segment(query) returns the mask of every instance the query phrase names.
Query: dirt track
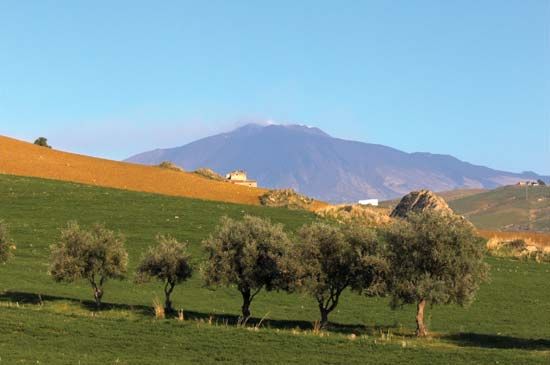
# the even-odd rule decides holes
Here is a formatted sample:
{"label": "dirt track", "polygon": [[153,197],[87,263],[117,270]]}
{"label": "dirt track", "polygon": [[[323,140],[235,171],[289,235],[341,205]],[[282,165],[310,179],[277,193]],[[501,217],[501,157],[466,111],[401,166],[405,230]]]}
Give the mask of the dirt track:
{"label": "dirt track", "polygon": [[266,190],[241,186],[229,183],[210,180],[191,173],[184,173],[160,168],[120,162],[96,158],[53,150],[6,137],[0,135],[0,174],[5,174],[36,177],[75,182],[105,187],[119,188],[134,191],[146,192],[211,200],[254,205],[260,205],[259,197]]}

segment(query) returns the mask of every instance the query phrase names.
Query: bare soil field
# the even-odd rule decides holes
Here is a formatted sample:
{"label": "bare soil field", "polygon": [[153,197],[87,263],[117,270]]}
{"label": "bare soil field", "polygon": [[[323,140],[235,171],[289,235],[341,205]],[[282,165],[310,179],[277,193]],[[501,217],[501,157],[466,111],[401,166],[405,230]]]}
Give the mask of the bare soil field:
{"label": "bare soil field", "polygon": [[195,174],[154,167],[120,162],[64,152],[39,146],[0,135],[0,174],[36,177],[81,183],[104,187],[118,188],[132,191],[145,192],[235,203],[256,205],[260,204],[259,197],[267,191],[263,189],[253,188],[207,179]]}

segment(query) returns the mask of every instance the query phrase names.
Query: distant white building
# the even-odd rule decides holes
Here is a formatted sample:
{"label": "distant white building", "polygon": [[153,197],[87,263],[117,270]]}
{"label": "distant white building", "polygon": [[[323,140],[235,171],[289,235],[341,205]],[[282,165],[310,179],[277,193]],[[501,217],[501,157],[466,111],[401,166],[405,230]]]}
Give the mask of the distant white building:
{"label": "distant white building", "polygon": [[520,181],[515,185],[520,186],[540,186],[540,185],[539,181]]}
{"label": "distant white building", "polygon": [[364,200],[360,200],[359,199],[358,204],[362,205],[366,205],[377,206],[379,205],[379,200],[377,199],[368,199]]}

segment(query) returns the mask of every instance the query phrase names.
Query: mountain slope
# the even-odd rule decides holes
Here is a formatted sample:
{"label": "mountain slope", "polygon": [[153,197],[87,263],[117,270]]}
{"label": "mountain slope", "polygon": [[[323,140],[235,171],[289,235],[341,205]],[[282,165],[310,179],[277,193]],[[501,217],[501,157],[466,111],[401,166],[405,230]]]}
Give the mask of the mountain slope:
{"label": "mountain slope", "polygon": [[264,190],[235,185],[230,183],[213,181],[194,174],[153,167],[113,161],[58,151],[38,146],[6,137],[0,136],[0,174],[4,174],[47,178],[129,190],[228,202],[259,205],[259,196],[263,194]]}
{"label": "mountain slope", "polygon": [[261,186],[272,188],[291,187],[302,193],[331,202],[353,201],[366,198],[390,199],[401,196],[413,190],[428,189],[435,191],[445,191],[461,188],[491,188],[514,183],[520,180],[539,178],[535,173],[517,174],[499,171],[467,163],[450,156],[425,153],[406,153],[386,146],[345,140],[334,138],[318,129],[294,125],[289,126],[273,125],[262,126],[250,124],[230,132],[205,138],[177,148],[159,149],[130,157],[127,161],[145,164],[156,164],[164,160],[169,160],[188,169],[207,167],[224,174],[233,169],[246,169],[251,178],[258,180]]}

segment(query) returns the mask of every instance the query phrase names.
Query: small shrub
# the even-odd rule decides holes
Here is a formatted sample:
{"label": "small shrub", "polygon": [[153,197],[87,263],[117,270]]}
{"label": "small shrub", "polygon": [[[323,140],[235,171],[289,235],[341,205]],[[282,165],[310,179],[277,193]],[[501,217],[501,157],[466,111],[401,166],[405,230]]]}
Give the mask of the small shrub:
{"label": "small shrub", "polygon": [[195,169],[194,173],[201,176],[212,180],[221,181],[226,181],[226,179],[222,176],[218,174],[214,171],[210,169],[206,168],[200,168],[196,170]]}
{"label": "small shrub", "polygon": [[506,257],[519,259],[527,261],[546,262],[550,262],[550,251],[547,246],[542,246],[536,242],[529,238],[514,238],[504,239],[495,236],[487,241],[487,247],[491,255],[498,257]]}
{"label": "small shrub", "polygon": [[527,244],[524,239],[515,239],[508,241],[507,240],[503,241],[498,239],[493,239],[488,241],[487,246],[491,255],[499,257],[519,257],[523,251],[525,251]]}
{"label": "small shrub", "polygon": [[178,309],[178,321],[184,321],[185,319],[184,312],[181,308],[179,311]]}
{"label": "small shrub", "polygon": [[315,320],[312,324],[312,332],[314,335],[318,335],[321,331],[322,329],[322,325],[320,320]]}
{"label": "small shrub", "polygon": [[163,161],[157,166],[164,169],[174,170],[175,171],[184,172],[185,170],[179,166],[169,161]]}
{"label": "small shrub", "polygon": [[153,306],[156,320],[157,319],[164,319],[165,317],[165,310],[163,305],[160,299],[156,297],[153,300]]}
{"label": "small shrub", "polygon": [[478,233],[483,237],[489,240],[487,248],[491,249],[490,245],[493,244],[506,241],[512,241],[518,239],[523,239],[527,245],[535,245],[539,247],[543,247],[547,246],[550,247],[550,234],[548,233],[527,231],[500,231],[482,230],[478,230]]}
{"label": "small shrub", "polygon": [[34,144],[39,146],[49,148],[51,149],[52,147],[47,143],[47,139],[44,137],[38,137],[34,142]]}
{"label": "small shrub", "polygon": [[328,206],[318,210],[315,213],[321,217],[334,220],[340,223],[348,223],[355,222],[372,227],[378,227],[387,224],[391,221],[388,210],[383,208],[378,208],[357,204],[352,205],[344,205]]}
{"label": "small shrub", "polygon": [[521,239],[516,239],[508,243],[505,245],[514,250],[522,250],[526,249],[527,246],[525,240]]}

